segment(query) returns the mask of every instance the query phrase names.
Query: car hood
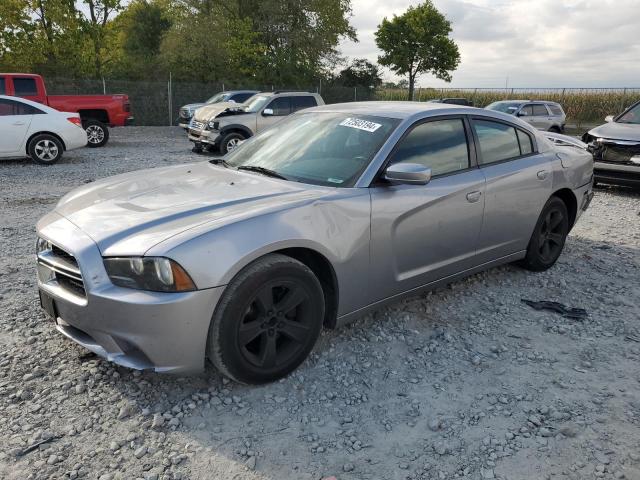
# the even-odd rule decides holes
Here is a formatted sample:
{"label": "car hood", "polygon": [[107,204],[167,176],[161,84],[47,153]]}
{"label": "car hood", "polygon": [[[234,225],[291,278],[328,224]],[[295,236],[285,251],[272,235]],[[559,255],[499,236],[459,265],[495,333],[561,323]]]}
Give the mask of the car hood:
{"label": "car hood", "polygon": [[64,196],[56,207],[56,212],[65,217],[90,236],[98,246],[104,256],[141,255],[157,244],[175,235],[208,222],[212,222],[214,228],[262,213],[278,210],[319,198],[329,193],[329,189],[275,179],[248,172],[241,172],[205,162],[138,171],[101,180],[75,190]]}
{"label": "car hood", "polygon": [[640,142],[640,125],[634,124],[628,124],[611,122],[595,128],[589,131],[589,135],[598,138],[618,139],[621,140],[636,141]]}
{"label": "car hood", "polygon": [[243,104],[241,104],[234,102],[218,102],[220,103],[207,104],[197,109],[194,115],[195,120],[202,122],[205,122],[210,120],[220,113],[224,111],[228,108],[236,108]]}
{"label": "car hood", "polygon": [[182,106],[181,109],[195,110],[206,104],[204,103],[190,103],[192,104],[187,104]]}

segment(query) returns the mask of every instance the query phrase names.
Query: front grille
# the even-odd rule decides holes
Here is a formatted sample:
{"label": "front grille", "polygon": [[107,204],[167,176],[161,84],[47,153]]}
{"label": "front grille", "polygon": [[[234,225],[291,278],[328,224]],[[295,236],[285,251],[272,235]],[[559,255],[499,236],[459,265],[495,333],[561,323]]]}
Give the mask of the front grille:
{"label": "front grille", "polygon": [[619,143],[613,140],[606,140],[602,141],[597,141],[592,143],[591,150],[596,160],[621,164],[631,164],[631,158],[635,156],[640,156],[640,142],[621,142]]}
{"label": "front grille", "polygon": [[54,281],[61,287],[78,296],[86,297],[86,292],[81,272],[76,259],[72,254],[61,248],[55,245],[51,245],[50,249],[45,250],[38,253],[37,258],[38,264],[45,267],[51,272]]}
{"label": "front grille", "polygon": [[190,126],[192,128],[201,130],[205,128],[205,124],[204,123],[193,120]]}

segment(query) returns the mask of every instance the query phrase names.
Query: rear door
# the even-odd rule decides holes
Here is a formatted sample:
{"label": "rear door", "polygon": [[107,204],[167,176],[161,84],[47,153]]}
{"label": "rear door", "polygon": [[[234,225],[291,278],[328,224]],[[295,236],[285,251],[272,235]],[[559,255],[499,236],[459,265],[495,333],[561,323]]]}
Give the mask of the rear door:
{"label": "rear door", "polygon": [[538,153],[534,138],[528,133],[512,124],[484,117],[476,117],[471,120],[476,143],[478,163],[486,181],[485,207],[483,223],[478,244],[478,260],[483,263],[526,250],[530,238],[539,215],[552,190],[552,159],[545,154]]}
{"label": "rear door", "polygon": [[532,104],[532,122],[529,122],[537,128],[543,130],[547,130],[553,125],[553,120],[550,113],[547,108],[544,104]]}
{"label": "rear door", "polygon": [[[275,124],[291,113],[291,97],[277,97],[269,102],[258,115],[257,122],[257,131],[259,132]],[[265,115],[265,110],[271,110],[273,114]]]}
{"label": "rear door", "polygon": [[396,146],[387,163],[419,163],[432,169],[432,180],[426,185],[395,185],[380,181],[371,187],[372,216],[371,221],[371,268],[372,302],[410,290],[473,267],[476,262],[474,257],[483,217],[485,180],[483,175],[476,166],[474,150],[469,148],[470,126],[463,116],[450,116],[420,122],[411,127]]}
{"label": "rear door", "polygon": [[33,116],[34,108],[21,102],[8,99],[0,99],[0,154],[5,156],[17,154],[27,154],[24,148],[24,144]]}

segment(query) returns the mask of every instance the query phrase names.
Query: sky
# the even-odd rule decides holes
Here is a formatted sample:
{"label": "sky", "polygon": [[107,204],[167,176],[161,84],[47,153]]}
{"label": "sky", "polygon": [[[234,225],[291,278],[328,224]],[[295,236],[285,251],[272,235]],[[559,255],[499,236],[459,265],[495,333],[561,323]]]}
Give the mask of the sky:
{"label": "sky", "polygon": [[[416,83],[422,87],[538,87],[640,87],[640,0],[433,0],[434,5],[450,20],[453,30],[451,36],[460,48],[461,60],[450,85],[427,74],[420,77]],[[411,5],[417,5],[419,0],[352,0],[353,12],[351,22],[357,31],[359,42],[343,41],[340,47],[341,53],[349,58],[366,58],[375,62],[380,52],[375,45],[374,34],[382,18],[401,14]],[[386,81],[399,79],[390,70],[384,69]]]}

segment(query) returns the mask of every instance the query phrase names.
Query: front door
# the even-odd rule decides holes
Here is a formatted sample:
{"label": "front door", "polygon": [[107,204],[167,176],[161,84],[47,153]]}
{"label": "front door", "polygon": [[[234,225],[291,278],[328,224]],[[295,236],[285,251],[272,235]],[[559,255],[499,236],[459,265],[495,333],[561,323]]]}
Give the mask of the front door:
{"label": "front door", "polygon": [[552,192],[552,159],[546,154],[537,153],[535,142],[530,134],[510,124],[486,119],[472,119],[473,128],[478,146],[478,164],[486,179],[486,187],[484,219],[478,245],[477,259],[482,263],[487,262],[526,250],[530,238],[540,213]]}
{"label": "front door", "polygon": [[32,107],[31,107],[20,102],[8,99],[0,99],[0,154],[4,155],[21,154],[27,154],[23,147],[23,143],[27,134],[32,118]]}
{"label": "front door", "polygon": [[290,97],[278,97],[269,102],[258,115],[257,122],[257,133],[275,124],[291,113],[291,106]]}
{"label": "front door", "polygon": [[432,180],[426,185],[395,185],[379,181],[371,187],[372,214],[371,223],[371,301],[375,302],[402,292],[407,291],[471,268],[475,265],[475,250],[483,219],[485,178],[475,165],[475,155],[470,151],[468,140],[470,133],[468,124],[463,117],[439,117],[413,126],[398,143],[387,164],[419,163],[432,169]]}

